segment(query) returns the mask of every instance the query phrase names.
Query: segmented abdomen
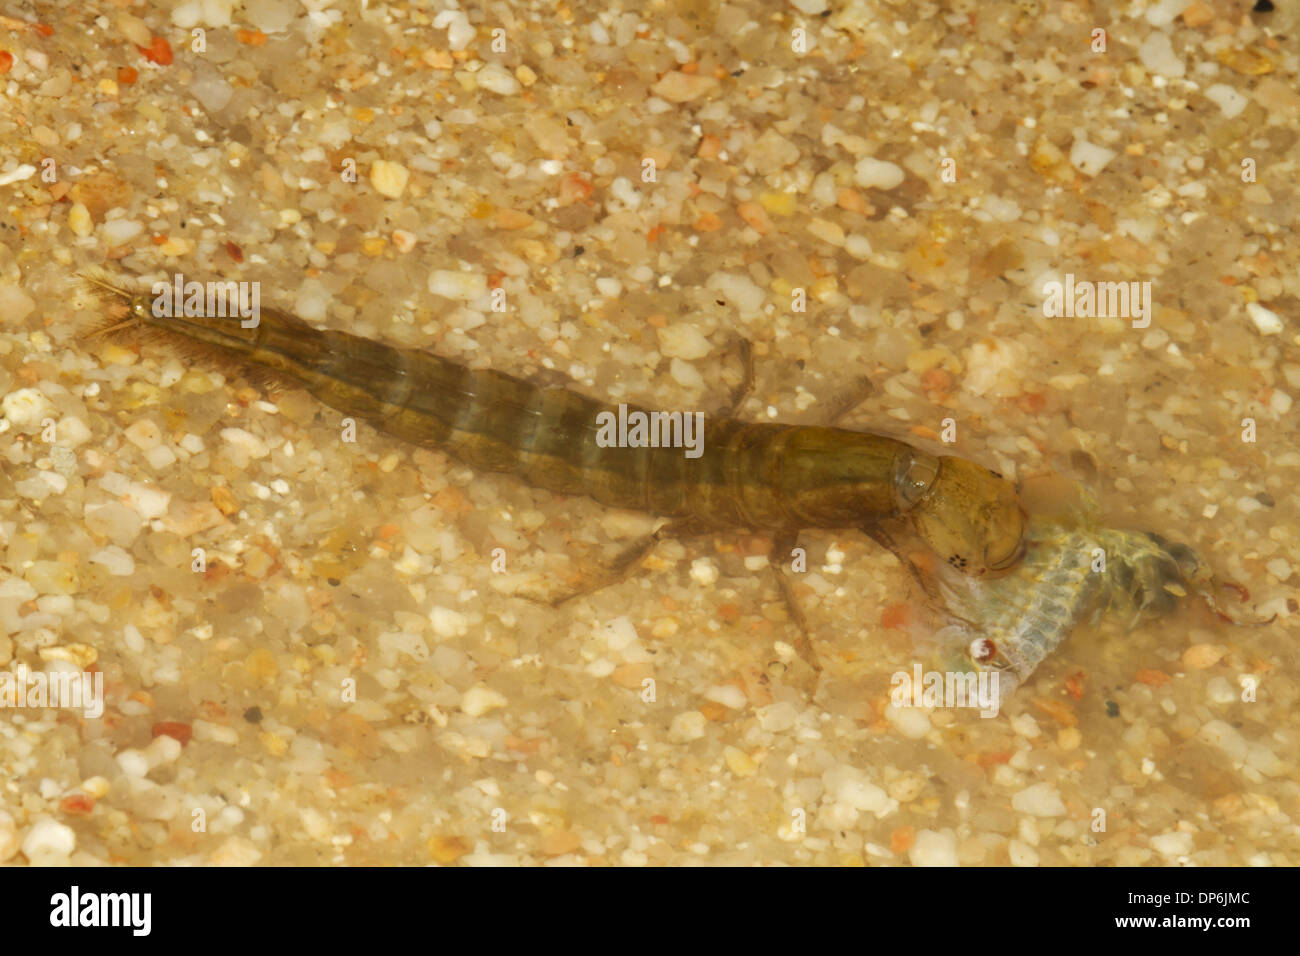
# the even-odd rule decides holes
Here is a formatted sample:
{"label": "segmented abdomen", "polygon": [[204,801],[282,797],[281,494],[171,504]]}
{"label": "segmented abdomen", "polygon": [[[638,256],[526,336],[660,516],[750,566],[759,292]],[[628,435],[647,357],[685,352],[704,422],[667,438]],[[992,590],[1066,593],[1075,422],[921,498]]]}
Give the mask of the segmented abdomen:
{"label": "segmented abdomen", "polygon": [[[689,458],[681,447],[604,447],[599,441],[598,415],[619,409],[561,387],[539,387],[504,372],[473,369],[424,351],[397,348],[342,332],[316,330],[286,313],[264,308],[261,327],[241,343],[247,357],[301,383],[321,400],[342,412],[364,418],[383,431],[416,444],[445,450],[479,470],[511,473],[534,485],[563,494],[583,494],[609,506],[643,510],[663,516],[693,518],[699,527],[774,529],[860,525],[864,520],[896,514],[895,483],[900,466],[914,450],[894,439],[839,429],[741,421],[703,416],[702,454]],[[626,414],[646,410],[626,405]]]}

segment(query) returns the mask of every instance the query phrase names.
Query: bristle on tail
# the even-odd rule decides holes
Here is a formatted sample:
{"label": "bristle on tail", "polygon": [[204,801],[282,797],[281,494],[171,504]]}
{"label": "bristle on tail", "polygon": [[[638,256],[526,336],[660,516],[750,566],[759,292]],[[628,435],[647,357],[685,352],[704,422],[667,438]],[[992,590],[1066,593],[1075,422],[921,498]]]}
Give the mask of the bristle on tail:
{"label": "bristle on tail", "polygon": [[119,284],[106,271],[93,267],[77,273],[77,277],[81,280],[81,289],[100,304],[104,318],[77,336],[81,341],[89,341],[132,329],[137,323],[129,317],[132,290]]}
{"label": "bristle on tail", "polygon": [[110,305],[125,306],[136,293],[128,287],[119,284],[114,276],[99,267],[90,267],[76,274],[81,283],[83,291],[100,301]]}
{"label": "bristle on tail", "polygon": [[95,266],[77,273],[83,289],[101,304],[104,317],[78,336],[81,341],[91,343],[102,341],[114,342],[134,347],[156,347],[175,355],[187,366],[207,367],[222,374],[228,380],[244,379],[254,386],[272,394],[287,388],[302,387],[299,383],[271,369],[247,362],[240,354],[193,339],[183,333],[143,322],[131,315],[132,301],[146,295],[124,284],[119,277]]}

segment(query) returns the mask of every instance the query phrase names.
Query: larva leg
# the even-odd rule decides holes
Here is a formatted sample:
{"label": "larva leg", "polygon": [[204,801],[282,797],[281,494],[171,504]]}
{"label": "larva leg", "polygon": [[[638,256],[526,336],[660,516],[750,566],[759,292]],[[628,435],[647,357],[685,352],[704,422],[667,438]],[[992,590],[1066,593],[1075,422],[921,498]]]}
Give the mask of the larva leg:
{"label": "larva leg", "polygon": [[926,595],[935,602],[942,600],[931,575],[922,570],[910,557],[906,548],[900,546],[886,530],[879,526],[863,527],[862,531],[895,556]]}
{"label": "larva leg", "polygon": [[874,385],[867,376],[860,376],[855,381],[854,385],[829,403],[829,416],[826,420],[827,425],[838,425],[840,421],[855,409],[868,398],[874,389]]}
{"label": "larva leg", "polygon": [[773,571],[781,594],[798,632],[793,645],[801,658],[811,667],[818,678],[821,672],[821,666],[810,636],[806,620],[793,589],[792,583],[785,569],[785,564],[790,558],[793,549],[797,546],[798,531],[778,534],[774,539],[769,558],[769,564]]}
{"label": "larva leg", "polygon": [[749,339],[741,337],[733,344],[742,365],[742,380],[731,392],[726,404],[714,414],[719,418],[732,418],[753,392],[755,385],[755,369],[752,343]]}
{"label": "larva leg", "polygon": [[589,582],[557,597],[550,597],[542,600],[523,594],[519,595],[556,608],[578,597],[594,593],[621,582],[636,572],[642,562],[658,543],[666,539],[697,536],[704,530],[693,519],[681,519],[664,525],[652,533],[637,539],[626,547],[610,562],[599,571],[591,574]]}

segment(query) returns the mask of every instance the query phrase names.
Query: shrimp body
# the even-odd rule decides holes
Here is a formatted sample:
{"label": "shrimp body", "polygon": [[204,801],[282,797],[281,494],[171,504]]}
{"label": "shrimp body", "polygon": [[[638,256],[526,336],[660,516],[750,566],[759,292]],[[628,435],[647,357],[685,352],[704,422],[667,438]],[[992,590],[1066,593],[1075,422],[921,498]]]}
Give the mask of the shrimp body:
{"label": "shrimp body", "polygon": [[1166,613],[1192,589],[1203,590],[1209,580],[1207,569],[1191,549],[1149,533],[1099,527],[1090,522],[1079,523],[1033,518],[1026,527],[1024,560],[1008,574],[977,582],[950,575],[940,581],[940,590],[950,612],[958,618],[965,666],[1000,672],[1021,684],[1078,626],[1110,609],[1129,614],[1134,624],[1143,615]]}
{"label": "shrimp body", "polygon": [[747,422],[724,416],[706,420],[698,457],[663,447],[611,447],[600,439],[602,415],[648,413],[632,405],[616,408],[567,388],[539,386],[503,372],[473,369],[422,350],[398,348],[340,331],[316,329],[289,313],[264,307],[254,328],[223,316],[154,314],[149,298],[95,277],[86,277],[136,324],[202,348],[227,364],[263,370],[277,380],[305,388],[330,407],[367,420],[379,430],[421,446],[443,449],[478,470],[512,474],[535,486],[564,494],[586,495],[606,505],[681,519],[695,532],[740,528],[786,533],[806,528],[873,528],[885,520],[905,519],[950,566],[970,576],[1010,566],[1021,556],[1022,513],[1013,485],[985,468],[961,458],[931,455],[892,438],[838,428]]}

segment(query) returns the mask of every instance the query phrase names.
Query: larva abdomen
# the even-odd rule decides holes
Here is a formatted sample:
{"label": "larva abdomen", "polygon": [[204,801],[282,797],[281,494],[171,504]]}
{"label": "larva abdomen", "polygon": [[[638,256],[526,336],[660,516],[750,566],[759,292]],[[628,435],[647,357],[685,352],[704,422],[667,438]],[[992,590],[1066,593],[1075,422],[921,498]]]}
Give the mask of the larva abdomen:
{"label": "larva abdomen", "polygon": [[[415,444],[443,449],[481,470],[507,473],[557,493],[587,495],[604,504],[688,520],[694,530],[749,528],[787,533],[806,528],[872,528],[884,519],[909,517],[921,538],[954,567],[971,575],[1009,566],[1020,557],[1023,517],[1013,485],[975,463],[951,456],[935,457],[891,438],[837,428],[742,422],[728,417],[708,418],[696,412],[653,413],[634,406],[611,406],[565,388],[542,388],[503,372],[472,369],[423,351],[402,349],[339,331],[320,331],[287,312],[266,306],[247,328],[238,318],[152,309],[150,299],[97,276],[84,277],[119,311],[107,332],[142,326],[180,350],[253,375],[305,387],[326,404]],[[640,414],[659,422],[659,441],[631,440],[622,417]],[[619,418],[618,440],[610,441],[609,418]]]}

